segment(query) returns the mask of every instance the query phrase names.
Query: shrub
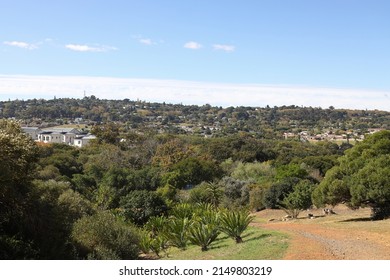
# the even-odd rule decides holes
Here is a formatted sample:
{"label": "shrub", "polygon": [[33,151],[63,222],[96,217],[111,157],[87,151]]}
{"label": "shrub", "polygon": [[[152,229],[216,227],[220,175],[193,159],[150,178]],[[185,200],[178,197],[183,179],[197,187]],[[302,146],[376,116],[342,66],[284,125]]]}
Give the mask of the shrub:
{"label": "shrub", "polygon": [[209,247],[217,238],[220,233],[219,220],[219,214],[214,211],[203,211],[196,214],[198,215],[194,217],[194,221],[189,229],[189,237],[188,237],[192,244],[200,246],[202,251],[208,251]]}
{"label": "shrub", "polygon": [[234,239],[237,242],[235,243],[239,243],[243,242],[241,235],[246,230],[250,223],[253,219],[248,212],[242,211],[228,211],[224,213],[223,213],[221,217],[221,230],[230,237]]}
{"label": "shrub", "polygon": [[137,259],[139,252],[139,235],[137,231],[133,226],[125,224],[121,221],[117,220],[115,216],[108,212],[98,212],[97,214],[90,216],[86,216],[78,220],[73,226],[72,237],[79,249],[81,256],[82,257],[90,259]]}
{"label": "shrub", "polygon": [[142,225],[146,223],[151,217],[160,215],[167,211],[167,206],[163,198],[156,193],[144,190],[137,190],[131,192],[120,200],[120,205],[123,210],[124,215],[127,220],[133,222],[138,225]]}

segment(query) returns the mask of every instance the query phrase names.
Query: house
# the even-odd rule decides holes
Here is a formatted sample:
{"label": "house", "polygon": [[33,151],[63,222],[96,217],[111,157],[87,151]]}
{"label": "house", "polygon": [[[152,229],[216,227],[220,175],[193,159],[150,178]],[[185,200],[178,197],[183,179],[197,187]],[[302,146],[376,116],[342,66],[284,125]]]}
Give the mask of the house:
{"label": "house", "polygon": [[69,145],[73,145],[74,143],[74,138],[81,133],[79,130],[72,128],[53,128],[49,129],[43,130],[42,131],[38,133],[38,137],[37,141],[39,142],[48,143],[64,143]]}
{"label": "house", "polygon": [[42,130],[37,127],[22,127],[23,132],[29,135],[33,140],[37,141],[38,139],[38,135],[41,131]]}
{"label": "house", "polygon": [[94,135],[82,133],[82,132],[76,129],[72,128],[50,128],[42,130],[38,128],[34,127],[22,127],[23,131],[31,136],[31,138],[38,142],[45,143],[62,143],[73,146],[82,147],[88,144],[92,140],[97,138]]}
{"label": "house", "polygon": [[80,148],[85,146],[86,145],[92,140],[96,139],[96,136],[92,135],[93,134],[90,134],[82,136],[78,136],[74,139],[74,143],[73,145]]}

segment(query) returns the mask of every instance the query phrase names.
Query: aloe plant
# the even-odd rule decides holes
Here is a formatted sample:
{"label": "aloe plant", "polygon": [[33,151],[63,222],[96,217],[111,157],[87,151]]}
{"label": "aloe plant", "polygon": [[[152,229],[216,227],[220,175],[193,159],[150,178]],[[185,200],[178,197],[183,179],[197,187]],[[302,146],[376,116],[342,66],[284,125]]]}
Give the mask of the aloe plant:
{"label": "aloe plant", "polygon": [[169,213],[170,215],[176,218],[182,218],[182,219],[186,218],[191,219],[195,210],[193,205],[186,203],[181,203],[172,208]]}
{"label": "aloe plant", "polygon": [[230,212],[227,212],[223,213],[220,220],[221,220],[221,231],[223,232],[236,241],[236,243],[240,243],[244,241],[243,240],[241,236],[244,231],[246,230],[253,218],[248,212],[244,211],[234,211]]}
{"label": "aloe plant", "polygon": [[188,218],[170,218],[172,219],[168,219],[163,235],[165,236],[169,243],[171,245],[180,249],[185,250],[187,246],[188,240],[188,230],[190,226],[191,222]]}
{"label": "aloe plant", "polygon": [[194,222],[189,229],[189,237],[188,237],[192,244],[200,246],[202,251],[208,251],[209,247],[217,238],[220,233],[219,220],[219,214],[214,211],[204,211],[201,215],[194,217]]}

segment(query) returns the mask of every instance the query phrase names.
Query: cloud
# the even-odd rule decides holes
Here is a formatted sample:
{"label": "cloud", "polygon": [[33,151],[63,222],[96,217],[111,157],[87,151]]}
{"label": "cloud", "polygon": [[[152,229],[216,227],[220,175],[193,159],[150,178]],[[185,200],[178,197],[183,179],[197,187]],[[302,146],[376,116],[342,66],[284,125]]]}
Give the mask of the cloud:
{"label": "cloud", "polygon": [[196,50],[201,49],[203,46],[200,44],[196,42],[192,41],[188,42],[184,45],[184,48]]}
{"label": "cloud", "polygon": [[18,41],[6,41],[2,43],[9,46],[11,46],[26,49],[31,50],[36,49],[39,47],[35,44],[31,44],[26,42]]}
{"label": "cloud", "polygon": [[73,51],[84,52],[105,52],[113,50],[117,50],[117,48],[109,46],[93,46],[74,44],[68,44],[64,47],[66,48]]}
{"label": "cloud", "polygon": [[147,45],[154,45],[155,43],[150,39],[145,38],[141,38],[140,40],[139,38],[139,42],[142,44]]}
{"label": "cloud", "polygon": [[32,76],[0,75],[0,100],[29,99],[38,98],[51,99],[55,96],[59,98],[67,97],[72,98],[82,98],[85,90],[87,94],[103,99],[123,99],[128,98],[132,100],[142,99],[146,101],[155,102],[181,103],[191,105],[202,105],[208,103],[214,106],[248,106],[257,107],[290,105],[320,107],[325,108],[332,106],[337,108],[360,109],[376,109],[390,111],[390,103],[385,91],[373,90],[351,89],[280,85],[245,84],[210,83],[172,80],[132,79],[100,77]]}
{"label": "cloud", "polygon": [[218,44],[214,44],[213,46],[214,50],[219,50],[227,52],[231,52],[235,51],[235,46],[231,45],[224,45]]}

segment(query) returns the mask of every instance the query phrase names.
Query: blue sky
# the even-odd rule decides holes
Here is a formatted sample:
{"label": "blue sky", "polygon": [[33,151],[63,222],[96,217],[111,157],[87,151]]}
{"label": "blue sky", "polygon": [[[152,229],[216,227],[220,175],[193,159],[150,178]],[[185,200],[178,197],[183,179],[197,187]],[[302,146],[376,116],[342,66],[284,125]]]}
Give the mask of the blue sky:
{"label": "blue sky", "polygon": [[[34,1],[22,0],[2,0],[0,13],[0,100],[50,94],[55,91],[52,87],[41,85],[41,92],[23,79],[24,95],[20,93],[20,79],[32,76],[38,77],[50,77],[54,80],[59,77],[87,77],[102,77],[129,79],[127,83],[121,85],[121,98],[134,80],[152,81],[189,81],[188,86],[180,86],[181,91],[197,82],[203,83],[202,90],[211,84],[228,85],[232,87],[255,85],[263,89],[271,85],[286,93],[286,86],[296,89],[313,88],[314,93],[320,88],[362,92],[377,96],[376,104],[382,104],[382,109],[390,110],[390,105],[385,106],[390,88],[390,1],[369,0],[365,1],[333,0],[320,1],[288,0],[180,0],[93,0]],[[314,97],[295,105],[327,106],[326,101],[315,103]],[[99,89],[94,88],[102,97],[115,95],[118,89],[109,85],[102,86],[113,92],[100,93]],[[376,107],[367,102],[368,98],[361,104],[351,104],[350,107]],[[18,76],[18,84],[11,85],[8,77]],[[84,82],[73,90],[80,92],[87,86]],[[139,92],[133,93],[142,97],[144,88],[138,86]],[[161,97],[158,87],[154,87],[156,99]],[[205,99],[191,99],[201,104],[208,103]],[[284,99],[275,95],[275,106]],[[347,107],[349,102],[332,105]],[[182,102],[179,97],[167,101]],[[251,100],[240,100],[247,105]],[[259,107],[267,104],[252,104]],[[227,88],[226,94],[232,94]],[[253,94],[261,90],[254,89]]]}

